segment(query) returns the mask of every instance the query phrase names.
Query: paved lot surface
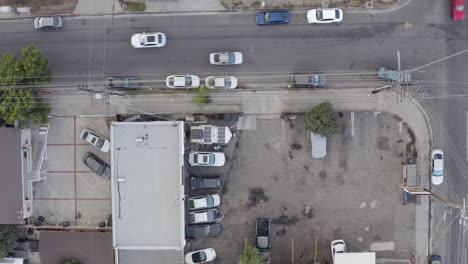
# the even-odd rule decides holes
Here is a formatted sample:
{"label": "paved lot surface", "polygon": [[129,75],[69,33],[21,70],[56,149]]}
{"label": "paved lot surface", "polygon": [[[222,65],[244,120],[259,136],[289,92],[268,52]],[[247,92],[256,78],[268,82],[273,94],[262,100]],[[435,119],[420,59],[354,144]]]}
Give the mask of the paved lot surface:
{"label": "paved lot surface", "polygon": [[[211,170],[206,174],[224,174],[227,187],[221,192],[223,201],[221,208],[226,216],[222,222],[223,232],[218,238],[201,239],[188,244],[187,250],[214,247],[218,253],[218,260],[214,263],[234,263],[243,250],[245,238],[249,244],[254,244],[255,217],[271,217],[273,222],[272,229],[273,236],[271,258],[272,263],[289,263],[293,257],[296,263],[313,263],[315,238],[318,237],[317,259],[331,262],[329,243],[334,239],[345,239],[349,251],[377,251],[377,258],[386,264],[392,261],[407,261],[414,248],[415,204],[402,205],[402,193],[398,186],[402,180],[402,162],[413,153],[411,139],[404,126],[400,134],[399,121],[391,116],[381,115],[375,117],[373,113],[355,113],[354,137],[352,133],[351,114],[346,112],[342,118],[342,132],[328,139],[328,154],[324,159],[318,160],[311,157],[311,147],[308,135],[303,128],[302,116],[291,122],[275,119],[258,119],[248,130],[240,131],[227,150],[229,167],[218,172]],[[294,242],[294,256],[292,250]]]}
{"label": "paved lot surface", "polygon": [[35,183],[34,192],[34,214],[35,218],[40,215],[45,217],[48,224],[55,225],[69,220],[72,225],[87,226],[97,226],[99,222],[105,221],[107,217],[111,212],[111,203],[110,182],[101,178],[92,172],[87,166],[82,163],[82,158],[86,152],[92,152],[105,161],[109,163],[109,154],[103,153],[89,145],[79,138],[80,133],[83,128],[88,128],[106,137],[109,137],[109,130],[104,120],[97,119],[66,117],[54,117],[51,122],[48,138],[48,156],[45,162],[45,172],[42,176],[47,178],[40,182]]}

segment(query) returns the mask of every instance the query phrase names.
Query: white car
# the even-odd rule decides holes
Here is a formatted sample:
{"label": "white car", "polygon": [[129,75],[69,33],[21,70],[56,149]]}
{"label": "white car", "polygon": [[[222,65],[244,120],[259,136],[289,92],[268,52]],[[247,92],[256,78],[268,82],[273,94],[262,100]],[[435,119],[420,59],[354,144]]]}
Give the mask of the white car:
{"label": "white car", "polygon": [[205,84],[207,88],[214,89],[233,89],[237,88],[238,81],[236,77],[232,76],[210,76],[205,79]]}
{"label": "white car", "polygon": [[195,197],[192,197],[188,199],[188,206],[189,210],[193,210],[208,209],[217,207],[220,205],[221,201],[220,195],[216,194],[212,194],[208,195]]}
{"label": "white car", "polygon": [[334,262],[335,258],[335,254],[341,253],[345,253],[347,252],[346,247],[344,240],[335,240],[331,242],[331,250],[333,262]]}
{"label": "white car", "polygon": [[444,159],[442,150],[438,149],[434,149],[432,152],[431,156],[432,160],[432,174],[431,178],[432,184],[436,185],[440,185],[443,182],[444,178]]}
{"label": "white car", "polygon": [[148,33],[143,32],[143,33],[136,34],[132,35],[131,40],[131,45],[135,48],[145,48],[164,47],[166,44],[166,36],[165,34],[160,32]]}
{"label": "white car", "polygon": [[243,62],[243,54],[240,52],[214,52],[216,53],[211,53],[209,57],[210,64],[215,65],[229,65],[242,64]]}
{"label": "white car", "polygon": [[179,89],[183,89],[198,88],[200,85],[200,80],[199,76],[195,75],[171,75],[166,78],[166,86],[169,88]]}
{"label": "white car", "polygon": [[94,132],[90,130],[86,129],[83,129],[80,135],[80,138],[84,140],[91,145],[92,145],[103,152],[109,152],[110,148],[110,142],[106,139],[98,135]]}
{"label": "white car", "polygon": [[219,167],[224,165],[225,161],[225,156],[223,152],[207,152],[192,151],[189,155],[189,164],[192,166],[208,166]]}
{"label": "white car", "polygon": [[211,209],[201,211],[197,211],[189,212],[188,217],[188,224],[194,225],[199,224],[207,224],[218,223],[224,218],[224,214],[217,208],[213,208]]}
{"label": "white car", "polygon": [[39,17],[35,18],[33,24],[35,29],[38,30],[55,29],[59,29],[63,28],[63,20],[62,18],[57,16],[52,16],[54,17]]}
{"label": "white car", "polygon": [[343,11],[340,9],[331,8],[333,9],[312,9],[307,12],[307,19],[308,23],[317,23],[321,24],[330,23],[334,23],[341,22],[343,18]]}
{"label": "white car", "polygon": [[213,261],[216,257],[216,253],[214,249],[212,248],[206,248],[208,249],[204,249],[190,252],[185,255],[185,263],[188,264],[207,263],[205,262]]}

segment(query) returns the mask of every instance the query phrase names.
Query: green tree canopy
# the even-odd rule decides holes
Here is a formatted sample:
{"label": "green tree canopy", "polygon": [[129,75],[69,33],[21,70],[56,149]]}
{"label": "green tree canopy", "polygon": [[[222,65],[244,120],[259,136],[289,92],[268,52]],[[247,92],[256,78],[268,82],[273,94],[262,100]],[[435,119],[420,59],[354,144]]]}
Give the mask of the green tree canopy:
{"label": "green tree canopy", "polygon": [[4,53],[0,60],[0,85],[13,85],[17,84],[22,83],[25,75],[21,62],[15,55],[8,53]]}
{"label": "green tree canopy", "polygon": [[324,137],[328,137],[332,135],[338,131],[340,127],[339,121],[339,117],[337,112],[333,110],[332,105],[328,102],[324,102],[315,107],[311,110],[305,115],[304,125],[305,129],[316,134],[318,134]]}
{"label": "green tree canopy", "polygon": [[23,54],[21,63],[23,67],[25,76],[24,81],[26,83],[35,83],[37,84],[42,83],[46,83],[50,82],[52,78],[52,74],[49,68],[48,60],[42,56],[42,52],[36,48],[32,45],[31,45],[23,49]]}
{"label": "green tree canopy", "polygon": [[80,264],[80,262],[76,259],[72,259],[68,261],[63,264]]}
{"label": "green tree canopy", "polygon": [[263,258],[259,251],[256,247],[249,245],[244,249],[244,251],[240,257],[239,264],[264,264]]}
{"label": "green tree canopy", "polygon": [[12,251],[16,247],[17,243],[16,244],[17,238],[16,236],[17,228],[15,225],[0,225],[0,259],[7,257],[8,253]]}

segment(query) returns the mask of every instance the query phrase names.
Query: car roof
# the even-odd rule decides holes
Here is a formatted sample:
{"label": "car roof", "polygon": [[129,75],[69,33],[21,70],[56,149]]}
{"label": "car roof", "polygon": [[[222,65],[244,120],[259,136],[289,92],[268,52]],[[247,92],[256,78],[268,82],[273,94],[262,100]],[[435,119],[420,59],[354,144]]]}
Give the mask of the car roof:
{"label": "car roof", "polygon": [[335,9],[323,9],[323,18],[326,19],[335,18]]}

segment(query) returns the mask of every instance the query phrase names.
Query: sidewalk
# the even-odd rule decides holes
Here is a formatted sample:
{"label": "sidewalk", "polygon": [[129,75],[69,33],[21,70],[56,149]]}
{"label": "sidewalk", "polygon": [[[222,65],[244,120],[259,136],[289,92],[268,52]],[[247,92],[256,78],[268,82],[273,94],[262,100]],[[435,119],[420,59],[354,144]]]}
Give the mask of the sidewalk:
{"label": "sidewalk", "polygon": [[73,13],[74,14],[84,15],[97,14],[105,14],[118,13],[123,12],[122,8],[118,0],[79,0],[79,1]]}

